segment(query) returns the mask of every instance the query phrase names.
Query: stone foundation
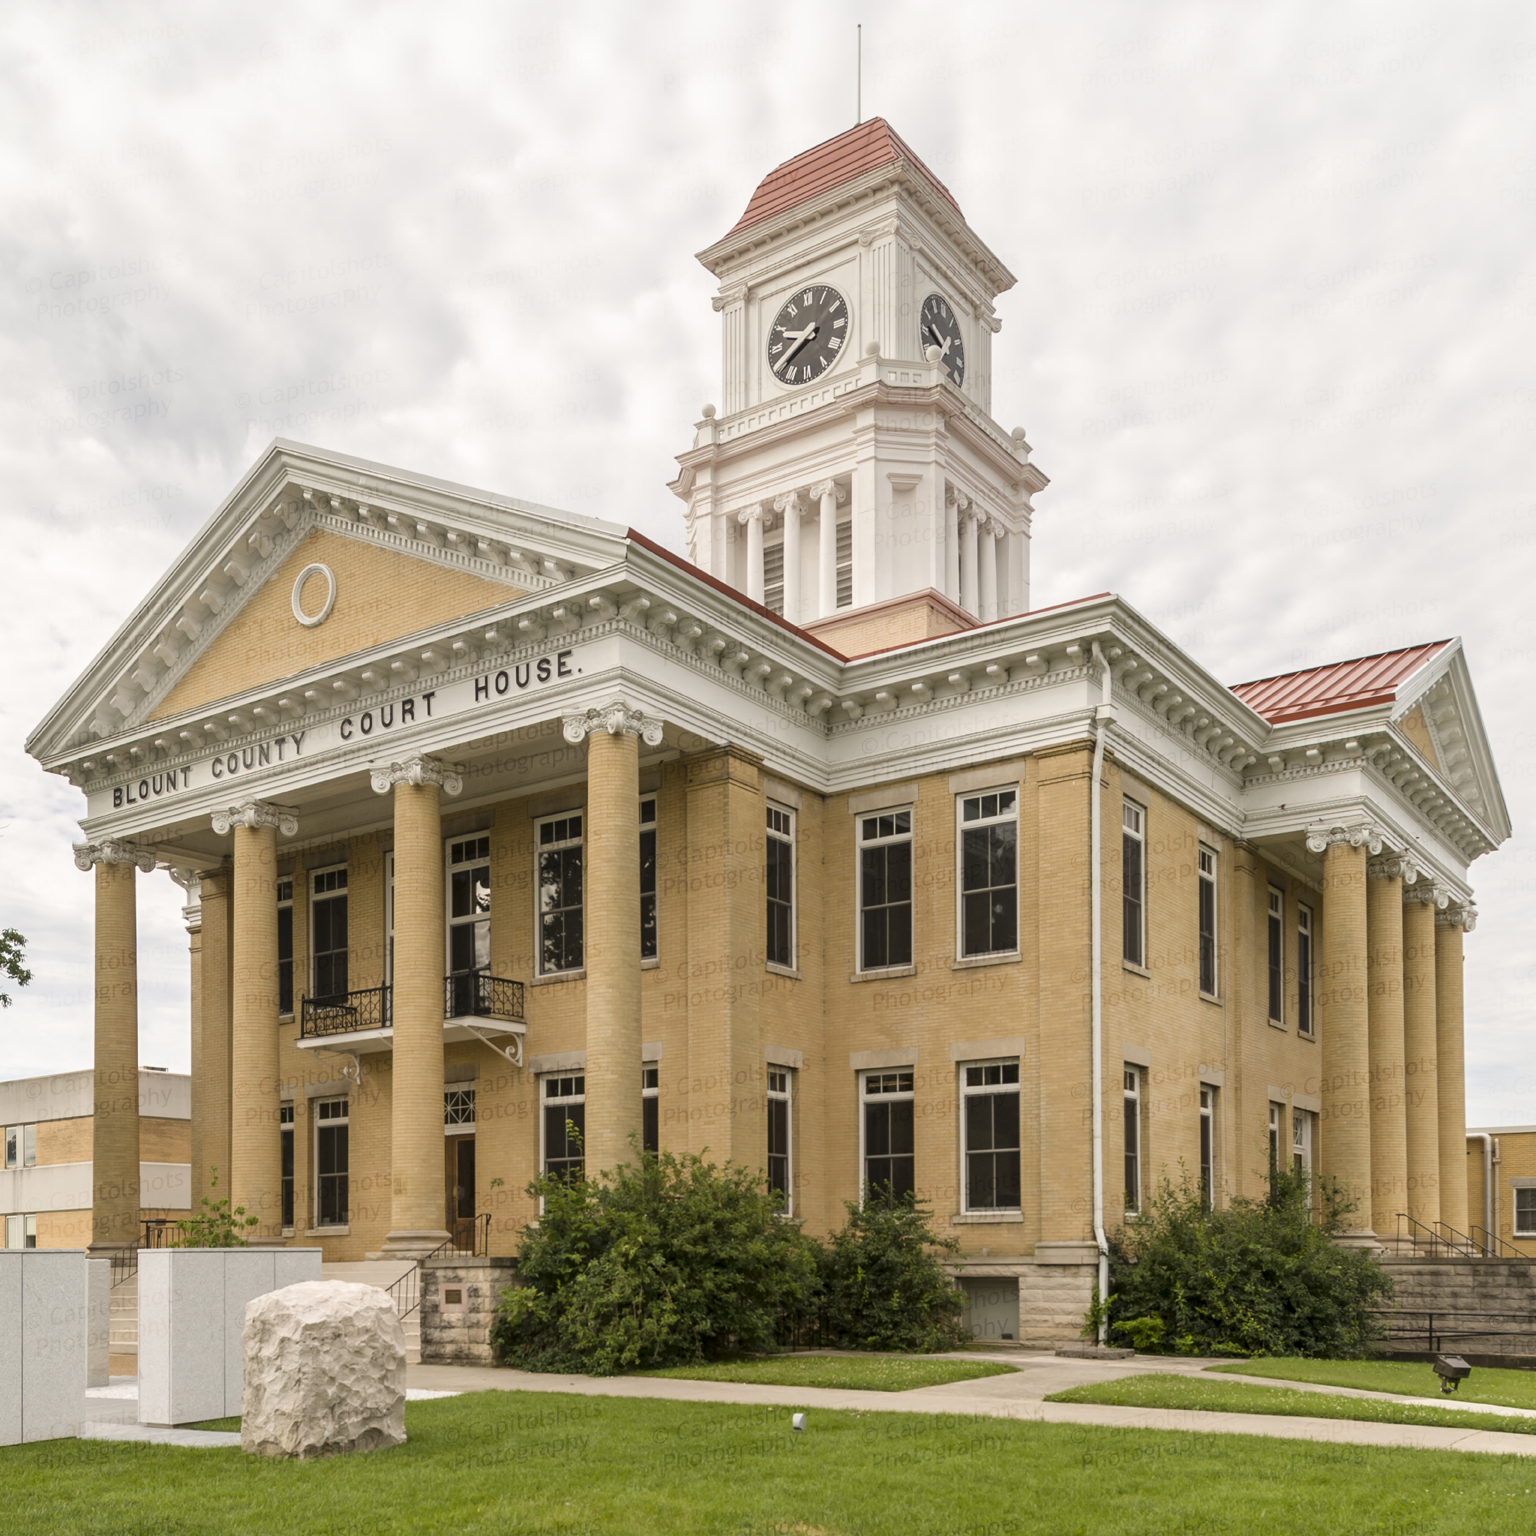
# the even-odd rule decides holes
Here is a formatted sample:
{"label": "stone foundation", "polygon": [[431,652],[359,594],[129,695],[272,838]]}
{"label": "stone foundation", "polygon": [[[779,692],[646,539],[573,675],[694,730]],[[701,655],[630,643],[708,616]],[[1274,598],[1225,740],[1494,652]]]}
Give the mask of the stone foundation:
{"label": "stone foundation", "polygon": [[[1386,1255],[1380,1262],[1394,1280],[1395,1290],[1391,1308],[1403,1316],[1397,1327],[1427,1327],[1426,1312],[1435,1313],[1435,1331],[1463,1337],[1447,1337],[1441,1348],[1470,1358],[1511,1357],[1502,1363],[1529,1366],[1536,1355],[1536,1263],[1524,1260],[1469,1258],[1408,1258]],[[1402,1342],[1388,1346],[1395,1353],[1425,1355],[1425,1343]],[[1483,1327],[1524,1337],[1474,1336],[1470,1331]],[[1508,1316],[1488,1318],[1450,1316],[1457,1313],[1502,1313]]]}
{"label": "stone foundation", "polygon": [[[1049,1259],[987,1259],[960,1259],[951,1268],[969,1298],[965,1320],[980,1342],[1051,1348],[1078,1341],[1083,1321],[1091,1303],[1098,1268],[1095,1263],[1053,1262]],[[1012,1340],[1006,1337],[1009,1321],[1017,1322]],[[1016,1288],[1016,1304],[1010,1293]]]}
{"label": "stone foundation", "polygon": [[509,1257],[479,1257],[448,1255],[424,1263],[421,1276],[420,1325],[421,1362],[427,1363],[470,1365],[494,1365],[490,1331],[500,1293],[515,1280],[516,1260]]}

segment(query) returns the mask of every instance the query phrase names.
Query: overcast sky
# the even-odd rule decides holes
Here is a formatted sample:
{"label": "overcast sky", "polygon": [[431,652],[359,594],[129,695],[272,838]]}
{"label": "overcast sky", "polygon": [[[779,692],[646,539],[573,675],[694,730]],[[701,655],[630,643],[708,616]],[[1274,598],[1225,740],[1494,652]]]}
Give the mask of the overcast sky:
{"label": "overcast sky", "polygon": [[[651,5],[54,3],[12,0],[0,10],[0,645],[0,922],[25,932],[36,978],[0,1021],[0,1078],[91,1062],[91,883],[69,858],[82,797],[23,755],[23,739],[277,434],[628,524],[680,549],[682,507],[665,488],[702,402],[720,400],[714,282],[692,256],[727,231],[768,169],[854,122],[854,22],[864,20],[864,113],[884,115],[949,186],[976,230],[1017,275],[994,347],[994,411],[1005,428],[1024,425],[1052,487],[1035,502],[1034,605],[1117,590],[1226,681],[1461,634],[1518,834],[1472,870],[1482,921],[1467,942],[1469,1123],[1536,1123],[1532,749],[1536,731],[1519,704],[1532,673],[1536,408],[1536,10],[1520,4],[905,4]],[[179,891],[160,873],[140,880],[141,1060],[187,1069],[186,966]]]}

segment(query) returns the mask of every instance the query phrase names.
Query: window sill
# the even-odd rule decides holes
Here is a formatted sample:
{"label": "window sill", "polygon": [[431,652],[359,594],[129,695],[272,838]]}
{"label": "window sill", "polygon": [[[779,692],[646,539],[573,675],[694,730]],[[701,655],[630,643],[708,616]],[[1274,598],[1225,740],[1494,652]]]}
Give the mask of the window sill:
{"label": "window sill", "polygon": [[350,1225],[331,1225],[306,1230],[304,1236],[309,1237],[325,1237],[350,1235]]}
{"label": "window sill", "polygon": [[1202,992],[1198,994],[1201,1001],[1209,1003],[1218,1006],[1223,1006],[1223,998],[1218,994]]}
{"label": "window sill", "polygon": [[535,987],[577,981],[585,981],[587,972],[583,969],[544,975],[537,975],[530,978],[528,985]]}
{"label": "window sill", "polygon": [[796,968],[789,967],[772,962],[765,962],[765,968],[771,974],[791,979],[798,980],[802,979],[800,971]]}
{"label": "window sill", "polygon": [[281,1229],[281,1236],[285,1238],[293,1238],[296,1234],[295,1228],[288,1226]]}
{"label": "window sill", "polygon": [[1271,1018],[1267,1020],[1269,1027],[1284,1032],[1289,1033],[1288,1027],[1284,1022],[1275,1020]]}
{"label": "window sill", "polygon": [[641,958],[640,965],[641,970],[652,970],[660,968],[660,962],[659,957]]}
{"label": "window sill", "polygon": [[980,1212],[955,1214],[951,1219],[952,1223],[957,1225],[990,1224],[1022,1224],[1024,1219],[1022,1211],[1004,1212]]}
{"label": "window sill", "polygon": [[849,978],[851,984],[914,976],[918,972],[915,964],[883,968],[852,973]]}
{"label": "window sill", "polygon": [[1022,955],[1017,951],[957,958],[951,961],[950,968],[956,970],[1021,963]]}
{"label": "window sill", "polygon": [[295,1019],[295,1015],[291,1012],[278,1014],[278,1020],[279,1024],[292,1024]]}
{"label": "window sill", "polygon": [[1149,969],[1131,962],[1122,960],[1122,968],[1127,971],[1147,979],[1152,979],[1152,973]]}

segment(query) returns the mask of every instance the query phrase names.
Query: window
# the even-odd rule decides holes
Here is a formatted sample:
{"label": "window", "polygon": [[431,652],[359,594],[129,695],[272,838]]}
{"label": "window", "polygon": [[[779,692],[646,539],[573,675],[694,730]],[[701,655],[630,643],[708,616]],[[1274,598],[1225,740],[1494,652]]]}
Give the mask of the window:
{"label": "window", "polygon": [[37,1218],[35,1214],[12,1214],[5,1218],[5,1245],[7,1249],[37,1248]]}
{"label": "window", "polygon": [[1283,935],[1284,893],[1271,885],[1268,889],[1268,1016],[1271,1022],[1284,1023],[1283,1000],[1284,966]]}
{"label": "window", "polygon": [[1141,1146],[1140,1069],[1132,1066],[1125,1066],[1123,1073],[1124,1163],[1124,1207],[1127,1214],[1139,1213],[1141,1201]]}
{"label": "window", "polygon": [[1202,1085],[1200,1092],[1200,1186],[1202,1200],[1206,1210],[1214,1210],[1215,1172],[1215,1121],[1216,1089]]}
{"label": "window", "polygon": [[657,913],[657,849],[656,800],[654,796],[641,800],[639,813],[640,831],[640,951],[642,959],[656,959],[658,954]]}
{"label": "window", "polygon": [[1536,1188],[1515,1188],[1514,1193],[1514,1236],[1536,1236]]}
{"label": "window", "polygon": [[546,1174],[574,1182],[584,1176],[584,1108],[585,1086],[584,1074],[545,1077],[542,1081],[543,1109],[542,1123],[543,1145],[542,1167]]}
{"label": "window", "polygon": [[293,893],[294,883],[291,877],[276,881],[278,936],[279,1015],[291,1018],[293,1012]]}
{"label": "window", "polygon": [[766,810],[767,902],[767,924],[766,957],[768,964],[793,969],[795,961],[794,903],[794,837],[795,825],[794,812],[770,804]]}
{"label": "window", "polygon": [[312,994],[317,1000],[343,998],[348,990],[347,868],[341,867],[315,872],[312,876],[311,927],[314,962],[312,970]]}
{"label": "window", "polygon": [[295,1107],[293,1101],[280,1104],[281,1182],[281,1225],[286,1230],[294,1229],[294,1155]]}
{"label": "window", "polygon": [[1217,975],[1216,898],[1217,856],[1214,851],[1203,846],[1199,848],[1198,915],[1199,945],[1199,991],[1214,998],[1218,991]]}
{"label": "window", "polygon": [[1281,1160],[1281,1147],[1283,1112],[1283,1105],[1272,1102],[1269,1105],[1269,1170],[1272,1177],[1282,1165]]}
{"label": "window", "polygon": [[349,1104],[346,1098],[315,1100],[316,1146],[316,1227],[347,1225],[349,1209],[349,1148],[348,1144]]}
{"label": "window", "polygon": [[642,1150],[652,1154],[659,1154],[659,1067],[654,1064],[642,1064]]}
{"label": "window", "polygon": [[1018,944],[1017,837],[1017,790],[1003,790],[964,798],[961,802],[960,858],[961,956],[966,957],[1015,951]]}
{"label": "window", "polygon": [[841,608],[851,606],[853,601],[852,518],[837,523],[835,532],[836,546],[835,551],[836,607]]}
{"label": "window", "polygon": [[581,969],[584,963],[582,817],[579,812],[539,822],[538,839],[539,906],[538,911],[538,968],[540,974],[557,974]]}
{"label": "window", "polygon": [[1021,1194],[1020,1147],[1019,1063],[1015,1061],[972,1064],[962,1068],[964,1211],[1019,1211]]}
{"label": "window", "polygon": [[1122,872],[1123,913],[1123,957],[1125,962],[1140,967],[1145,965],[1144,898],[1144,809],[1128,799],[1123,805]]}
{"label": "window", "polygon": [[5,1133],[5,1168],[10,1169],[35,1166],[36,1160],[36,1123],[6,1127]]}
{"label": "window", "polygon": [[784,571],[785,555],[783,542],[765,543],[763,550],[763,605],[776,614],[783,615],[784,589]]}
{"label": "window", "polygon": [[447,958],[452,990],[448,1016],[456,1018],[472,1014],[475,1007],[475,974],[490,971],[490,911],[491,905],[490,836],[482,834],[448,843]]}
{"label": "window", "polygon": [[453,1185],[449,1205],[449,1221],[473,1219],[476,1213],[475,1180],[476,1138],[472,1135],[459,1135],[449,1143],[450,1168],[452,1172]]}
{"label": "window", "polygon": [[1313,1113],[1292,1107],[1292,1170],[1299,1174],[1309,1173],[1312,1166]]}
{"label": "window", "polygon": [[787,1068],[769,1066],[767,1103],[768,1135],[768,1158],[767,1162],[768,1188],[782,1196],[784,1214],[792,1213],[792,1162],[791,1158],[792,1116],[791,1073]]}
{"label": "window", "polygon": [[914,1133],[913,1074],[912,1070],[868,1073],[863,1078],[863,1170],[865,1189],[869,1195],[886,1194],[899,1200],[914,1193]]}
{"label": "window", "polygon": [[1297,924],[1297,1034],[1310,1036],[1313,1032],[1312,1010],[1313,1006],[1313,914],[1310,907],[1299,904]]}
{"label": "window", "polygon": [[445,1135],[472,1129],[476,1123],[476,1091],[474,1085],[445,1087],[444,1094],[444,1119]]}
{"label": "window", "polygon": [[912,811],[908,809],[860,818],[859,837],[860,969],[868,971],[912,963]]}

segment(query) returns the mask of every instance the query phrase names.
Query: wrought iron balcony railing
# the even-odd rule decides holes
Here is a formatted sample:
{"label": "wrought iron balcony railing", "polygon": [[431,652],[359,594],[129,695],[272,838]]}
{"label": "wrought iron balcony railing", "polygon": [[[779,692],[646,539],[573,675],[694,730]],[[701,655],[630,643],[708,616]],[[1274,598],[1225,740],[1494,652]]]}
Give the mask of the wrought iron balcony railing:
{"label": "wrought iron balcony railing", "polygon": [[483,970],[449,974],[445,979],[445,1018],[484,1018],[515,1022],[524,1022],[524,983],[491,975]]}
{"label": "wrought iron balcony railing", "polygon": [[315,998],[305,997],[301,999],[301,1037],[328,1036],[391,1028],[391,987],[380,987]]}
{"label": "wrought iron balcony railing", "polygon": [[[300,999],[301,1039],[392,1029],[392,987],[383,986],[322,997]],[[524,983],[512,979],[494,976],[480,970],[446,975],[444,982],[444,1019],[479,1018],[520,1023],[524,1021]]]}

